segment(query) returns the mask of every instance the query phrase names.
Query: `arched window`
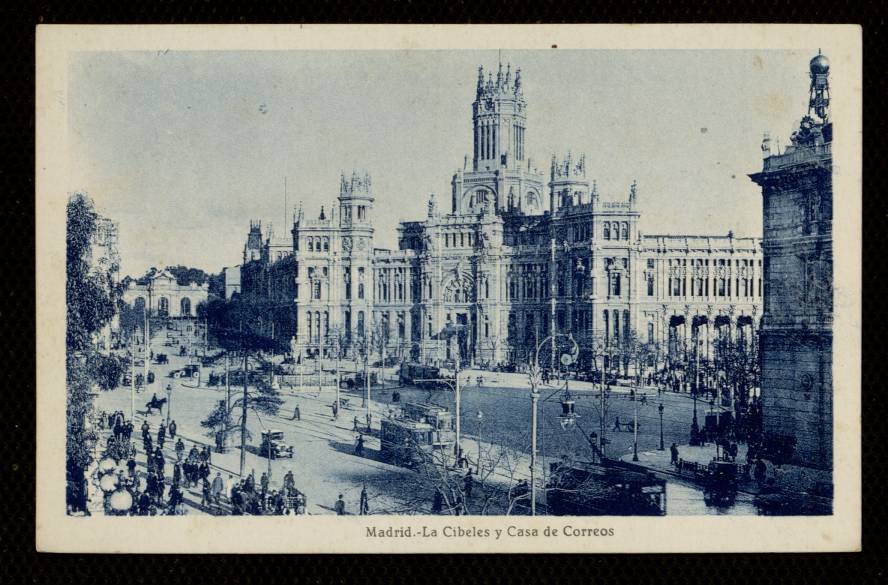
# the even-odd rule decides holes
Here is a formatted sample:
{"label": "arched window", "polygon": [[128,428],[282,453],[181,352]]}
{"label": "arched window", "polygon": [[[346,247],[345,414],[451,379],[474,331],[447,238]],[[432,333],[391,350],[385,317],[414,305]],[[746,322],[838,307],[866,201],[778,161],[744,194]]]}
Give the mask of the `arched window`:
{"label": "arched window", "polygon": [[308,250],[309,252],[313,252],[314,251],[314,247],[313,238],[307,238]]}
{"label": "arched window", "polygon": [[628,229],[628,225],[627,221],[622,223],[621,232],[621,239],[626,240],[630,239],[629,238]]}
{"label": "arched window", "polygon": [[145,298],[140,296],[135,299],[134,304],[134,310],[138,313],[144,312],[146,303]]}
{"label": "arched window", "polygon": [[167,297],[160,297],[158,301],[158,314],[162,316],[167,316],[169,313],[169,301]]}
{"label": "arched window", "polygon": [[180,300],[180,312],[181,316],[191,316],[191,303],[189,298],[185,297]]}
{"label": "arched window", "polygon": [[323,241],[323,251],[328,253],[329,249],[329,238],[324,236]]}
{"label": "arched window", "polygon": [[364,284],[359,282],[358,287],[358,299],[364,299]]}
{"label": "arched window", "polygon": [[364,312],[359,310],[357,318],[357,334],[360,338],[364,336],[364,324],[365,326]]}
{"label": "arched window", "polygon": [[605,222],[603,228],[603,237],[606,241],[610,239],[610,224],[607,222]]}

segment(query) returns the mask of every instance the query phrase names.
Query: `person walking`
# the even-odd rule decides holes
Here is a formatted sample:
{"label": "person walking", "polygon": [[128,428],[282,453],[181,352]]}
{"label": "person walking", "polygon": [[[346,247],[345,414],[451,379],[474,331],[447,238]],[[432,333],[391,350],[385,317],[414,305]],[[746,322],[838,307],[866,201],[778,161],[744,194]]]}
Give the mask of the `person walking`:
{"label": "person walking", "polygon": [[181,461],[184,455],[184,451],[185,447],[181,437],[179,437],[176,442],[175,446],[175,450],[176,456],[178,461]]}
{"label": "person walking", "polygon": [[762,459],[757,459],[754,469],[754,476],[757,483],[761,486],[765,479],[767,473],[767,469],[766,465]]}
{"label": "person walking", "polygon": [[205,506],[211,503],[211,483],[205,476],[202,480],[202,492],[201,506]]}
{"label": "person walking", "polygon": [[297,404],[294,408],[293,415],[291,419],[289,420],[294,421],[301,421],[301,414],[299,405]]}
{"label": "person walking", "polygon": [[171,421],[168,428],[168,432],[171,439],[175,439],[176,437],[177,429],[177,425],[175,420],[171,420]]}
{"label": "person walking", "polygon": [[158,445],[154,453],[154,459],[155,469],[162,473],[164,469],[165,463],[165,458],[162,451]]}
{"label": "person walking", "polygon": [[284,477],[284,492],[288,495],[295,490],[295,481],[294,476],[292,470],[288,470]]}
{"label": "person walking", "polygon": [[368,494],[366,488],[366,484],[362,488],[360,495],[360,502],[359,507],[360,511],[360,515],[369,515],[369,507]]}
{"label": "person walking", "polygon": [[440,514],[443,508],[443,503],[444,499],[443,494],[440,488],[436,487],[433,499],[432,508],[432,514]]}
{"label": "person walking", "polygon": [[355,415],[353,421],[353,431],[355,432],[359,432],[359,420],[357,416],[358,415]]}
{"label": "person walking", "polygon": [[337,515],[346,515],[345,508],[345,503],[343,499],[343,495],[339,494],[338,498],[334,505],[334,509]]}
{"label": "person walking", "polygon": [[368,412],[366,415],[367,432],[368,434],[371,432],[372,422],[372,414]]}
{"label": "person walking", "polygon": [[217,471],[216,475],[212,482],[211,488],[211,492],[212,498],[214,504],[219,505],[221,501],[221,498],[225,488],[221,473]]}
{"label": "person walking", "polygon": [[333,401],[331,405],[331,406],[332,413],[334,421],[338,419],[338,415],[339,407],[337,402]]}
{"label": "person walking", "polygon": [[233,496],[234,490],[236,486],[236,482],[232,474],[230,474],[226,483],[226,496],[229,502],[233,502]]}
{"label": "person walking", "polygon": [[166,436],[166,428],[165,424],[161,422],[158,432],[157,439],[158,447],[162,450],[164,445]]}
{"label": "person walking", "polygon": [[263,472],[260,477],[260,498],[264,506],[265,499],[268,493],[269,483],[269,479],[267,473]]}
{"label": "person walking", "polygon": [[474,484],[474,477],[471,468],[470,468],[464,479],[464,491],[467,501],[471,496]]}
{"label": "person walking", "polygon": [[358,457],[363,457],[364,453],[364,439],[361,433],[356,440],[355,453]]}
{"label": "person walking", "polygon": [[671,460],[670,463],[677,466],[679,458],[679,451],[676,443],[674,441],[670,447]]}

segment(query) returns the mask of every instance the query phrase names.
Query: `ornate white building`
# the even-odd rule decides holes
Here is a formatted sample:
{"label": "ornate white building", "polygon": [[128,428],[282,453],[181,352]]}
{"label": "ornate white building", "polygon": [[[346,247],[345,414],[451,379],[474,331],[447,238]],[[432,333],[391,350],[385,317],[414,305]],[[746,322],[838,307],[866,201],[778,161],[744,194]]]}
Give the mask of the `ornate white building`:
{"label": "ornate white building", "polygon": [[130,281],[123,292],[123,301],[137,308],[147,308],[150,315],[178,318],[193,318],[197,316],[197,306],[201,303],[205,303],[208,298],[208,287],[206,283],[199,285],[193,282],[187,285],[180,285],[175,277],[166,269],[148,278],[147,284],[138,284],[134,281]]}
{"label": "ornate white building", "polygon": [[[292,337],[310,353],[328,346],[331,338],[343,339],[348,344],[371,333],[386,340],[387,351],[428,361],[451,359],[457,346],[465,362],[490,363],[526,360],[529,351],[552,332],[571,333],[582,345],[594,338],[616,346],[631,336],[645,342],[664,342],[674,351],[686,351],[696,342],[704,350],[717,331],[738,336],[756,327],[761,315],[761,241],[755,238],[685,235],[643,235],[638,231],[640,189],[633,182],[622,201],[604,201],[587,175],[585,156],[552,157],[547,181],[526,156],[527,108],[520,71],[500,66],[495,76],[480,70],[473,107],[473,159],[451,177],[450,210],[443,210],[432,194],[424,220],[400,223],[398,250],[374,249],[373,213],[376,194],[367,174],[342,175],[338,205],[309,220],[300,208],[292,226],[292,255],[273,255],[274,242],[262,240],[254,224],[244,252],[242,294],[276,299],[287,316],[276,329],[277,336]],[[449,324],[465,326],[457,344],[446,342],[442,334]]]}

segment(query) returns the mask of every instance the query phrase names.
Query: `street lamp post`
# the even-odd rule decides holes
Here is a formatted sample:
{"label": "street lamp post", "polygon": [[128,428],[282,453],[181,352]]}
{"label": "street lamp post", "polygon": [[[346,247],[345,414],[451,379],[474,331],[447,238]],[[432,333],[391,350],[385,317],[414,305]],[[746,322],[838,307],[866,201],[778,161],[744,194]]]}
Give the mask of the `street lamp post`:
{"label": "street lamp post", "polygon": [[639,461],[638,454],[638,394],[637,389],[635,395],[633,402],[634,406],[634,411],[633,430],[634,434],[633,453],[633,461],[635,462]]}
{"label": "street lamp post", "polygon": [[135,425],[135,394],[136,390],[135,383],[135,345],[134,341],[135,331],[134,325],[131,329],[130,343],[131,359],[131,369],[130,373],[131,383],[131,420]]}
{"label": "street lamp post", "polygon": [[479,410],[477,413],[478,429],[478,438],[477,442],[478,446],[478,456],[476,470],[476,474],[480,474],[481,470],[481,459],[482,455],[481,438],[483,419],[483,412]]}
{"label": "street lamp post", "polygon": [[[571,334],[555,334],[543,340],[536,348],[531,366],[530,375],[532,409],[531,414],[530,488],[531,506],[531,515],[536,516],[536,466],[537,444],[538,416],[538,404],[540,396],[538,389],[539,378],[540,374],[539,361],[539,351],[546,343],[552,340],[554,350],[554,338],[559,335],[568,337],[573,344],[575,351],[579,351]],[[571,362],[569,360],[561,362],[567,365]],[[571,416],[573,416],[572,405],[571,406]],[[566,392],[568,396],[570,392]]]}
{"label": "street lamp post", "polygon": [[664,407],[661,402],[658,407],[659,416],[660,420],[660,437],[659,450],[663,451],[664,449],[663,421],[663,415]]}
{"label": "street lamp post", "polygon": [[531,377],[532,424],[531,435],[530,487],[531,489],[531,515],[536,516],[536,480],[535,476],[536,466],[537,436],[538,414],[538,403],[540,395],[537,389],[536,377],[538,376],[538,366],[534,365],[535,371]]}
{"label": "street lamp post", "polygon": [[171,411],[172,383],[168,383],[166,387],[167,401],[167,406],[166,423],[168,427],[170,423]]}

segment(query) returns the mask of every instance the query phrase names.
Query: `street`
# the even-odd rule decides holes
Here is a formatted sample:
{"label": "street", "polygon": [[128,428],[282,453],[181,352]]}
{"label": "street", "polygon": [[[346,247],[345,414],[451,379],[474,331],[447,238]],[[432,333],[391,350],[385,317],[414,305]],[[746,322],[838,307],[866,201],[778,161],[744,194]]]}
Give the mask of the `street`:
{"label": "street", "polygon": [[[377,460],[379,420],[388,414],[397,377],[392,369],[385,388],[372,388],[373,434],[365,436],[366,456],[355,455],[354,417],[365,424],[360,391],[340,391],[345,404],[334,421],[331,407],[336,395],[332,386],[283,387],[279,393],[284,402],[276,417],[249,412],[245,473],[254,472],[256,477],[269,469],[269,459],[259,456],[259,440],[263,429],[282,430],[286,443],[295,446],[293,458],[271,460],[271,488],[279,488],[287,471],[293,471],[297,488],[306,494],[308,514],[331,514],[338,494],[343,494],[347,513],[357,513],[360,490],[367,487],[370,513],[430,513],[431,495],[413,471]],[[496,444],[526,455],[530,444],[530,398],[525,375],[474,371],[461,374],[472,381],[461,392],[462,445],[474,465],[477,461],[475,445],[482,445],[486,454]],[[152,334],[152,351],[169,355],[167,364],[150,364],[156,381],[135,396],[137,429],[146,416],[154,435],[168,412],[145,415],[145,405],[155,393],[159,399],[167,396],[166,387],[170,383],[170,419],[175,421],[186,446],[214,443],[213,434],[199,424],[226,395],[225,386],[206,387],[210,367],[201,371],[199,387],[196,378],[170,378],[168,373],[200,360],[192,356],[178,356],[179,342],[190,348],[189,340],[176,338],[174,347],[164,347],[168,332],[162,329]],[[578,416],[574,424],[562,429],[559,388],[540,388],[538,450],[542,459],[540,466],[544,480],[549,462],[565,457],[589,461],[593,456],[587,439],[589,432],[599,432],[599,389],[589,383],[572,383],[571,388]],[[655,389],[647,390],[647,404],[638,403],[639,453],[654,451],[659,446],[660,420],[657,408],[662,399],[665,449],[673,442],[686,445],[694,406],[688,396],[668,393],[658,397]],[[749,498],[741,495],[732,509],[717,509],[704,505],[702,490],[686,482],[667,477],[668,514],[756,513]],[[606,420],[607,456],[617,458],[631,453],[634,434],[629,430],[613,431],[616,416],[623,425],[632,420],[635,406],[626,387],[614,387],[609,395]],[[224,478],[239,475],[239,432],[233,432],[226,453],[212,453],[213,475],[219,470]],[[400,386],[401,402],[428,402],[454,409],[454,393]],[[119,410],[129,415],[131,391],[127,385],[98,395],[95,408],[109,412]],[[186,503],[199,512],[200,487],[186,491]],[[527,463],[516,465],[508,483],[526,476]],[[168,468],[174,460],[172,440],[166,443]],[[224,372],[224,358],[211,369],[218,374]],[[707,404],[697,403],[700,424]],[[242,385],[230,388],[234,400],[242,391]],[[291,420],[297,404],[301,412],[301,420]],[[144,453],[136,459],[143,465]],[[483,412],[480,425],[477,412]]]}

